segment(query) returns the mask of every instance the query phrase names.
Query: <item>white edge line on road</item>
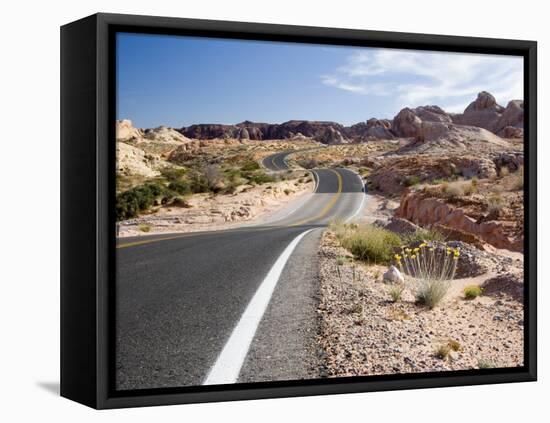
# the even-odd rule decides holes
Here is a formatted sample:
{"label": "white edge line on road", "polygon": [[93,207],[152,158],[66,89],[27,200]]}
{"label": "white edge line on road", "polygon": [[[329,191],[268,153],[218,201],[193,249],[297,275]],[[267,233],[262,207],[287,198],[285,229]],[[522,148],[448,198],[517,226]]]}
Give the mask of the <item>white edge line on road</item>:
{"label": "white edge line on road", "polygon": [[283,270],[293,251],[303,237],[314,229],[310,229],[300,234],[295,238],[289,244],[278,258],[255,293],[214,364],[203,383],[205,385],[227,384],[236,382],[254,336]]}
{"label": "white edge line on road", "polygon": [[359,179],[362,185],[362,199],[360,204],[358,208],[353,215],[352,215],[344,221],[348,222],[354,219],[362,210],[367,196],[366,187],[363,179],[359,174],[355,173],[355,174]]}

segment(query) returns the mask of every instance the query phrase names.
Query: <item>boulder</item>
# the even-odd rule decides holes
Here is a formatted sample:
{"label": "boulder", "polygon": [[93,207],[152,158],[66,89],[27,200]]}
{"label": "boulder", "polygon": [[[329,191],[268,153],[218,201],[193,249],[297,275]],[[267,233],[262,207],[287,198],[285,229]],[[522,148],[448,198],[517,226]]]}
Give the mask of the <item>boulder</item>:
{"label": "boulder", "polygon": [[[452,118],[453,122],[462,125],[474,126],[488,130],[495,133],[498,132],[496,126],[504,111],[504,108],[497,103],[493,95],[485,91],[481,91],[478,95],[475,101],[471,102],[467,107],[462,114],[453,115]],[[503,127],[507,125],[502,125]]]}
{"label": "boulder", "polygon": [[383,281],[386,283],[397,284],[401,283],[402,285],[404,282],[404,278],[400,271],[394,266],[392,264],[387,271],[383,274]]}
{"label": "boulder", "polygon": [[[513,100],[508,103],[506,108],[502,114],[496,122],[494,126],[494,131],[497,133],[504,133],[506,128],[515,128],[519,131],[513,134],[518,135],[520,129],[523,130],[524,120],[524,104],[522,100]],[[512,133],[512,129],[508,129],[508,133]],[[523,136],[523,131],[521,131],[521,136]]]}
{"label": "boulder", "polygon": [[416,232],[421,229],[419,226],[413,223],[408,220],[396,217],[392,217],[389,222],[383,226],[385,229],[401,235],[405,235],[412,234]]}
{"label": "boulder", "polygon": [[416,115],[414,111],[409,108],[404,108],[397,114],[393,120],[391,129],[393,133],[400,137],[408,138],[412,137],[414,138],[418,137],[421,133],[422,124],[422,120]]}
{"label": "boulder", "polygon": [[438,106],[432,105],[428,105],[426,106],[421,106],[414,109],[414,113],[424,122],[440,122],[451,123],[452,119],[450,115]]}

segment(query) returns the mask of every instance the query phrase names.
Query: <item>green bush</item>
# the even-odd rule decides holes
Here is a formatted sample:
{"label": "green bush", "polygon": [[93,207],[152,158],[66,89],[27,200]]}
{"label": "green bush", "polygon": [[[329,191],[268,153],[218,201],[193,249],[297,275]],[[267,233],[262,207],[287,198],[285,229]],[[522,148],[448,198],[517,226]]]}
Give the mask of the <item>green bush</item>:
{"label": "green bush", "polygon": [[191,189],[188,183],[187,182],[179,181],[175,181],[170,183],[169,182],[168,189],[178,194],[182,195],[189,194],[191,193]]}
{"label": "green bush", "polygon": [[199,172],[195,171],[192,175],[190,175],[188,179],[189,187],[192,193],[206,193],[210,191],[209,183],[207,179],[204,175]]}
{"label": "green bush", "polygon": [[417,185],[420,183],[420,179],[418,176],[414,175],[412,176],[410,176],[405,179],[405,185],[408,187]]}
{"label": "green bush", "polygon": [[241,170],[245,172],[253,171],[258,170],[260,169],[260,165],[255,161],[252,160],[248,161],[241,166]]}
{"label": "green bush", "polygon": [[261,171],[250,174],[245,177],[248,179],[249,183],[256,184],[261,185],[259,184],[270,183],[275,182],[275,179],[271,176],[262,171]]}
{"label": "green bush", "polygon": [[161,197],[167,193],[166,189],[163,185],[154,183],[149,183],[147,184],[141,185],[119,194],[116,198],[116,205],[115,207],[117,220],[122,220],[132,218],[137,216],[139,212],[144,211],[151,207],[159,197]]}
{"label": "green bush", "polygon": [[172,168],[168,167],[160,170],[162,176],[168,180],[169,181],[179,181],[186,173],[186,169],[180,168]]}
{"label": "green bush", "polygon": [[399,236],[387,230],[371,225],[364,225],[358,226],[344,225],[345,232],[337,235],[341,241],[343,247],[347,249],[359,260],[377,263],[389,263],[393,255],[394,248],[400,246],[401,242]]}
{"label": "green bush", "polygon": [[482,288],[477,285],[469,285],[464,288],[463,292],[466,299],[473,299],[481,295],[483,290]]}

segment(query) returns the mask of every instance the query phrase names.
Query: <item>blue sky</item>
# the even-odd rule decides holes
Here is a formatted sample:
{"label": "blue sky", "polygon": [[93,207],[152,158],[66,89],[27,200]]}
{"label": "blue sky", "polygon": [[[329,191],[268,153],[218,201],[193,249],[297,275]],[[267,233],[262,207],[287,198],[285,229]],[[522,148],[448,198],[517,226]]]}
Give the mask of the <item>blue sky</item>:
{"label": "blue sky", "polygon": [[131,119],[136,127],[146,128],[164,125],[179,127],[197,123],[237,123],[244,120],[278,123],[293,119],[332,120],[347,125],[373,118],[391,118],[402,108],[436,103],[448,111],[461,112],[480,90],[490,91],[503,106],[510,100],[523,98],[522,58],[514,57],[330,46],[141,34],[117,34],[117,119]]}

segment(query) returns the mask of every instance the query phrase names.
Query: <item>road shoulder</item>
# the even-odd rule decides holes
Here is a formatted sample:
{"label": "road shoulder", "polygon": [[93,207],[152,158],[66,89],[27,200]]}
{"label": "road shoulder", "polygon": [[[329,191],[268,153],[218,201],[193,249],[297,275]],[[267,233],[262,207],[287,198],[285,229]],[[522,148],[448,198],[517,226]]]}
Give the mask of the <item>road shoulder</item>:
{"label": "road shoulder", "polygon": [[318,229],[307,235],[297,247],[284,269],[268,307],[259,326],[241,371],[238,382],[252,382],[308,379],[321,377],[323,362],[318,346],[319,320],[317,314],[317,309],[319,302],[319,267],[317,251],[322,230]]}

